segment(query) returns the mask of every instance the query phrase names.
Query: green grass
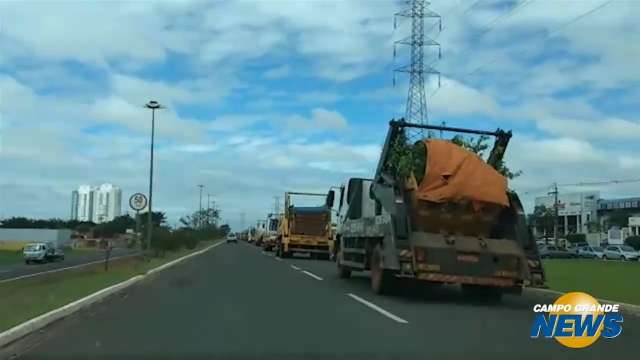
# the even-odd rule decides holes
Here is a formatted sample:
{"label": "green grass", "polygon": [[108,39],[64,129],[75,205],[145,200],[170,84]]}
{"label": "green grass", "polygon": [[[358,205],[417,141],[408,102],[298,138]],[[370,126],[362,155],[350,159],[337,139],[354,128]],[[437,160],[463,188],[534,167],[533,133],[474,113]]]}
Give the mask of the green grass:
{"label": "green grass", "polygon": [[79,299],[92,293],[140,274],[160,265],[212,244],[212,241],[200,242],[196,250],[189,250],[183,249],[175,252],[167,253],[164,257],[145,260],[140,257],[135,257],[115,260],[111,263],[109,271],[105,272],[102,263],[78,269],[69,270],[62,272],[0,284],[0,309],[11,309],[11,311],[2,311],[0,318],[0,332],[59,307]]}
{"label": "green grass", "polygon": [[9,265],[15,264],[23,261],[22,253],[18,251],[12,250],[0,250],[0,266]]}
{"label": "green grass", "polygon": [[578,291],[585,292],[597,298],[640,305],[640,289],[637,284],[640,277],[640,262],[632,262],[565,259],[544,260],[544,267],[547,278],[547,283],[550,289],[563,292]]}

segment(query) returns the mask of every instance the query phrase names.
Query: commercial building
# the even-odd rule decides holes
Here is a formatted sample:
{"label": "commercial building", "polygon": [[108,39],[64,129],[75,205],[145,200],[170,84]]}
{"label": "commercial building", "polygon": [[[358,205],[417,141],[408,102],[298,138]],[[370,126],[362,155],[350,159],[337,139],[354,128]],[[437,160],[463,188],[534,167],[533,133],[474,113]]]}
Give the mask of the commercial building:
{"label": "commercial building", "polygon": [[78,189],[73,191],[71,195],[71,219],[82,221],[91,221],[97,223],[108,222],[121,215],[121,202],[122,196],[121,189],[113,184],[106,183],[95,187],[88,185],[81,185]]}
{"label": "commercial building", "polygon": [[[585,234],[589,232],[589,224],[597,223],[602,228],[608,228],[610,217],[614,214],[622,212],[631,216],[640,216],[640,197],[635,197],[612,199],[604,199],[600,198],[600,193],[596,191],[588,191],[584,192],[558,194],[558,234],[562,236],[573,233],[581,233]],[[535,206],[543,205],[549,209],[553,209],[554,199],[553,195],[536,197],[535,202]],[[631,226],[631,217],[629,221]]]}
{"label": "commercial building", "polygon": [[[597,221],[600,196],[599,192],[590,191],[590,192],[571,193],[561,194],[558,195],[558,234],[581,233],[587,233],[589,223]],[[553,210],[555,197],[551,195],[548,196],[538,197],[535,200],[535,207],[542,205]]]}

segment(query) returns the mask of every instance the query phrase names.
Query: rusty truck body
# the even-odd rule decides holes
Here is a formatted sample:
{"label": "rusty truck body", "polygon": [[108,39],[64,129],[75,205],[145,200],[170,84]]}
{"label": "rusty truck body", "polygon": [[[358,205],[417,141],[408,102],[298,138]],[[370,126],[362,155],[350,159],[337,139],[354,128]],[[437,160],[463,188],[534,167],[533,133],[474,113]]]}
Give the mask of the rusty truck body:
{"label": "rusty truck body", "polygon": [[[534,239],[526,222],[522,205],[516,193],[506,188],[506,182],[497,171],[512,133],[500,130],[491,132],[445,127],[409,124],[401,120],[391,122],[374,179],[350,178],[342,185],[336,198],[338,213],[335,253],[339,277],[348,278],[352,271],[371,270],[371,287],[375,293],[393,292],[397,287],[400,278],[437,284],[447,283],[460,284],[465,291],[498,300],[505,292],[520,293],[524,285],[541,285],[544,281],[544,274]],[[425,152],[424,172],[420,174],[412,174],[409,179],[400,179],[393,173],[391,161],[397,161],[397,157],[391,156],[393,144],[406,138],[403,132],[410,127],[421,127],[426,129],[496,136],[495,144],[486,162],[451,143],[423,141],[412,146],[422,145]],[[439,155],[435,145],[465,158],[453,166],[447,163],[453,158],[451,154]],[[461,171],[465,166],[475,166],[481,177]],[[327,200],[333,205],[334,193]]]}

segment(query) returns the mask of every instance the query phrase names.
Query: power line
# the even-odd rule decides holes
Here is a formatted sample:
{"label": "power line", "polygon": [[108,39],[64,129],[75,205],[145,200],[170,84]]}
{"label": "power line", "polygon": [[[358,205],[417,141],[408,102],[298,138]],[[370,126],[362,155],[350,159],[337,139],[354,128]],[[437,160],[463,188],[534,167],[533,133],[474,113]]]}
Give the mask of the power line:
{"label": "power line", "polygon": [[521,194],[526,195],[540,193],[544,191],[548,191],[549,188],[554,186],[561,187],[569,187],[592,186],[601,186],[621,184],[634,183],[640,182],[640,177],[635,179],[610,180],[601,181],[589,182],[567,183],[563,184],[552,184],[544,187],[536,188],[524,192]]}
{"label": "power line", "polygon": [[[567,27],[600,10],[606,6],[613,2],[613,0],[609,0],[573,18],[568,21],[563,23],[552,30],[548,32],[545,28],[537,33],[544,33],[545,37],[544,40],[545,42],[554,36],[559,32],[564,31]],[[468,77],[476,73],[483,68],[496,62],[501,56],[496,56],[490,60],[476,67],[471,71],[466,74],[457,80],[459,81]],[[429,96],[434,96],[439,90],[449,85],[450,82],[444,84],[432,92]],[[517,54],[523,54],[529,51],[529,49],[522,51],[515,53]]]}

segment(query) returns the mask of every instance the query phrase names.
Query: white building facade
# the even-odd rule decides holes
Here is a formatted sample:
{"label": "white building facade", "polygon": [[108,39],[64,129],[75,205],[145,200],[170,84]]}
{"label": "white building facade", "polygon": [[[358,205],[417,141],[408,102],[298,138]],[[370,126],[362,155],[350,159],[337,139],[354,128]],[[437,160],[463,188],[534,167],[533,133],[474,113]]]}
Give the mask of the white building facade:
{"label": "white building facade", "polygon": [[88,185],[81,185],[78,189],[72,192],[71,211],[71,220],[88,221],[99,223],[108,222],[121,215],[121,206],[122,196],[121,189],[113,184],[106,183],[95,187]]}
{"label": "white building facade", "polygon": [[[572,233],[588,233],[588,224],[598,220],[598,205],[600,198],[599,192],[593,191],[584,192],[559,194],[558,199],[558,213],[559,217],[558,222],[558,231],[560,235],[564,235]],[[542,205],[553,210],[555,197],[550,195],[549,196],[537,197],[535,200],[535,206]]]}

